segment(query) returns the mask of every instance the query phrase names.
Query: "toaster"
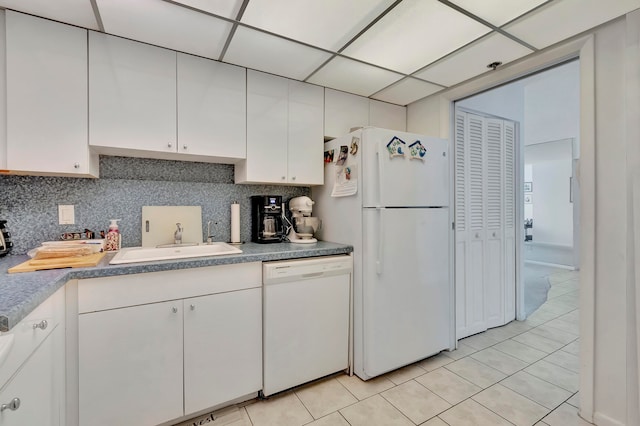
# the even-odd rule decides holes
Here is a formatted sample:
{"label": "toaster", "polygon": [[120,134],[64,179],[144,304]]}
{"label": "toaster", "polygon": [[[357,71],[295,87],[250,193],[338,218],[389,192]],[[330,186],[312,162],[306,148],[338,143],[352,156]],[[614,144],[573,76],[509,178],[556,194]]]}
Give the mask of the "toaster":
{"label": "toaster", "polygon": [[0,220],[0,257],[5,255],[9,253],[13,244],[11,241],[11,234],[8,229],[6,220]]}

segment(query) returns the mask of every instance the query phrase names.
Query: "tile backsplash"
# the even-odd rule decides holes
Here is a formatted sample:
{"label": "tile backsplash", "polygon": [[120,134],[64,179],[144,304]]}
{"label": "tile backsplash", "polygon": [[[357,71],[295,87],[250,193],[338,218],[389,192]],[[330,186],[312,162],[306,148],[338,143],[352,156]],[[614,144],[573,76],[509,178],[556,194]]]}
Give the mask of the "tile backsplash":
{"label": "tile backsplash", "polygon": [[[100,156],[100,179],[20,176],[8,175],[0,176],[0,219],[7,219],[14,244],[13,254],[23,254],[43,241],[59,239],[60,234],[67,232],[80,232],[87,228],[97,233],[108,228],[109,219],[121,219],[119,227],[123,237],[123,247],[141,246],[141,208],[145,205],[201,205],[203,214],[203,239],[206,233],[206,222],[212,220],[212,233],[216,241],[230,241],[230,204],[237,200],[241,206],[241,239],[249,242],[251,229],[250,195],[282,195],[285,200],[295,196],[311,194],[308,187],[300,187],[268,185],[234,185],[234,165],[146,159],[108,156]],[[75,205],[75,225],[58,225],[58,204]]]}

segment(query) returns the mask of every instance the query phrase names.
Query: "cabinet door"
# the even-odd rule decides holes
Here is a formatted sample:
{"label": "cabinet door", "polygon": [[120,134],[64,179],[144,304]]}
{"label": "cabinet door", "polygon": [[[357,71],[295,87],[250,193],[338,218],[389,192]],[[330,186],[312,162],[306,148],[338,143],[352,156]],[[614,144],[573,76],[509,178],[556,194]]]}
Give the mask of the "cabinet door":
{"label": "cabinet door", "polygon": [[199,297],[185,300],[184,338],[185,356],[184,363],[185,415],[210,407],[259,391],[262,387],[262,288],[244,290]]}
{"label": "cabinet door", "polygon": [[292,184],[319,185],[324,184],[324,169],[323,156],[324,142],[323,137],[324,89],[318,86],[290,80],[289,85],[288,141],[288,182]]}
{"label": "cabinet door", "polygon": [[246,69],[190,55],[178,53],[177,83],[178,99],[178,152],[189,154],[210,156],[233,159],[246,158]]}
{"label": "cabinet door", "polygon": [[16,410],[7,409],[0,413],[0,423],[4,426],[45,425],[59,425],[59,408],[56,403],[56,395],[54,391],[54,355],[52,338],[50,335],[25,363],[14,377],[0,392],[0,404],[8,404],[17,397],[21,403]]}
{"label": "cabinet door", "polygon": [[369,121],[369,125],[382,128],[400,131],[406,131],[406,107],[395,105],[388,103],[370,99]]}
{"label": "cabinet door", "polygon": [[183,415],[183,333],[182,300],[158,303],[84,314],[79,315],[78,331],[79,345],[79,423],[84,426],[95,425],[113,425],[158,424]]}
{"label": "cabinet door", "polygon": [[132,149],[146,151],[176,152],[176,52],[96,32],[89,32],[89,120],[90,124],[89,143],[93,146]]}
{"label": "cabinet door", "polygon": [[348,134],[353,127],[363,127],[369,125],[369,99],[364,97],[326,88],[325,91],[325,129],[324,136],[333,138]]}
{"label": "cabinet door", "polygon": [[90,169],[87,135],[88,131],[87,74],[87,30],[11,11],[6,11],[7,96],[7,168],[11,170],[47,173],[74,174],[90,174]]}
{"label": "cabinet door", "polygon": [[255,71],[247,70],[247,145],[246,176],[241,176],[238,180],[243,181],[267,183],[287,183],[287,149],[288,127],[288,79]]}

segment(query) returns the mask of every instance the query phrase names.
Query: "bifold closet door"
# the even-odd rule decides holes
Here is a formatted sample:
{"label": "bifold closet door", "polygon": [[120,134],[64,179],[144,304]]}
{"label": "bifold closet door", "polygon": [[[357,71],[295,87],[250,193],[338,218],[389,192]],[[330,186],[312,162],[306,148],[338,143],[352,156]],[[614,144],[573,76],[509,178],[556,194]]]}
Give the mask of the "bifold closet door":
{"label": "bifold closet door", "polygon": [[513,160],[515,123],[458,111],[456,115],[455,132],[455,210],[456,247],[455,252],[456,290],[456,327],[458,339],[472,335],[492,327],[500,326],[513,319],[515,311],[515,252]]}

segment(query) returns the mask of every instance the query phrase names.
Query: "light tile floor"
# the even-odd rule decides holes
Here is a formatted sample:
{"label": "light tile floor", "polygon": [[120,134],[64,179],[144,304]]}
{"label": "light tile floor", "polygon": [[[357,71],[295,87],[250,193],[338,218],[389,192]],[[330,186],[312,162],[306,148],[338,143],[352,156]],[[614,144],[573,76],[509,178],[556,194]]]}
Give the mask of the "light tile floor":
{"label": "light tile floor", "polygon": [[253,401],[239,408],[240,415],[227,425],[320,426],[392,426],[396,425],[451,426],[484,426],[505,425],[568,426],[589,424],[578,417],[579,356],[578,272],[556,270],[548,276],[552,286],[546,302],[524,322],[515,322],[461,340],[456,351],[442,353],[366,382],[355,376],[335,375],[291,390],[262,401]]}

